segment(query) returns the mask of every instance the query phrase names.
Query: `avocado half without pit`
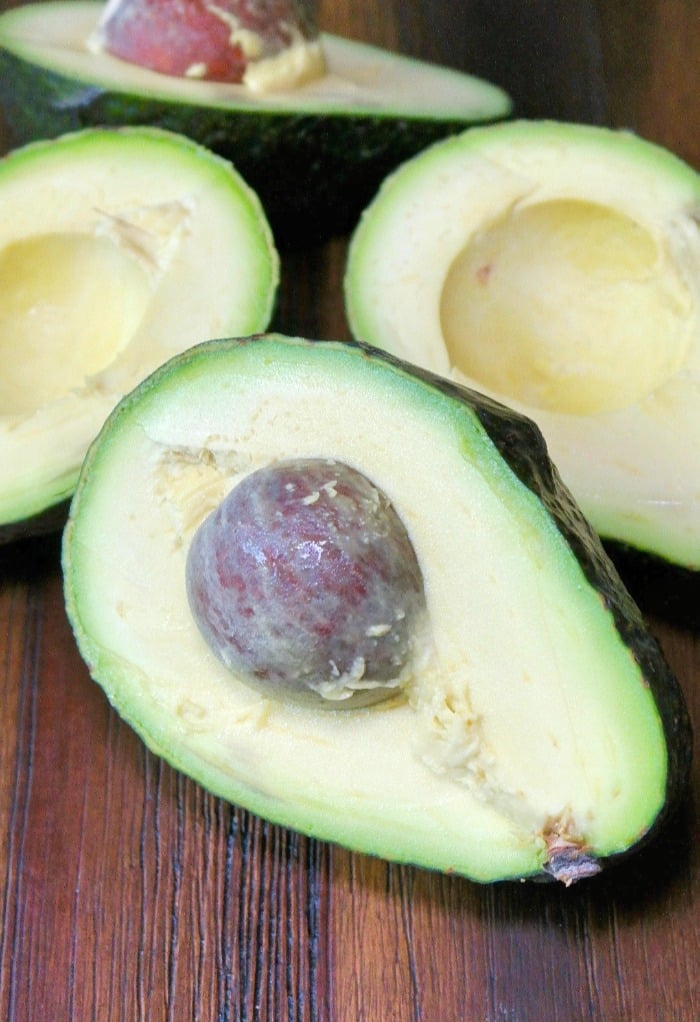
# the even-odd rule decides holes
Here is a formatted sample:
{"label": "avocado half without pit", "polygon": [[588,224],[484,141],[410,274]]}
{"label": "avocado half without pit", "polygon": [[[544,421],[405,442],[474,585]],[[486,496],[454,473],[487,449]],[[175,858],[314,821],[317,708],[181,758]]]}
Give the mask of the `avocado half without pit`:
{"label": "avocado half without pit", "polygon": [[685,787],[690,757],[690,730],[681,692],[598,540],[557,477],[536,426],[516,413],[364,346],[270,335],[208,342],[171,359],[124,399],[111,415],[86,458],[63,540],[66,607],[82,656],[114,705],[151,749],[219,795],[283,825],[386,858],[462,874],[478,881],[553,876],[567,884],[592,875],[648,840],[668,817]]}
{"label": "avocado half without pit", "polygon": [[0,465],[0,542],[62,525],[85,452],[107,416],[122,395],[175,352],[210,337],[265,329],[270,317],[278,280],[278,259],[269,227],[256,196],[227,162],[182,137],[154,129],[90,130],[18,149],[0,161],[0,359]]}
{"label": "avocado half without pit", "polygon": [[[289,33],[287,8],[298,6],[290,0],[270,2],[175,3],[171,0],[126,0],[108,5],[81,0],[21,6],[0,16],[0,103],[17,144],[95,124],[152,124],[183,133],[232,161],[261,197],[279,244],[298,245],[350,229],[388,171],[430,143],[468,125],[502,119],[510,113],[511,101],[499,87],[470,75],[420,61],[328,33],[314,31],[304,18],[291,19],[302,26]],[[271,11],[281,22],[287,46],[275,53],[275,25],[266,21]],[[230,80],[208,80],[209,74]]]}
{"label": "avocado half without pit", "polygon": [[466,132],[415,157],[389,178],[364,214],[352,240],[345,282],[347,309],[354,336],[454,380],[480,390],[534,418],[543,431],[553,460],[585,513],[603,537],[695,574],[700,567],[700,413],[700,176],[674,155],[631,134],[599,128],[561,124],[516,122]]}

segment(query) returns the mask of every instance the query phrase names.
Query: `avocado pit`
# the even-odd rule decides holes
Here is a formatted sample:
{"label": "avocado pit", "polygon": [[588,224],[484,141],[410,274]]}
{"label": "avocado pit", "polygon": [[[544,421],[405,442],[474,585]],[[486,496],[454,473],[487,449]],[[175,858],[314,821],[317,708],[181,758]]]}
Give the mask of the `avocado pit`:
{"label": "avocado pit", "polygon": [[390,697],[407,681],[426,608],[421,571],[406,528],[385,494],[360,472],[335,460],[307,458],[287,460],[252,472],[235,487],[195,533],[186,562],[188,599],[195,621],[212,650],[240,679],[274,697],[335,707],[367,705]]}
{"label": "avocado pit", "polygon": [[256,91],[294,87],[325,72],[325,64],[316,28],[295,0],[150,0],[111,0],[106,6],[97,30],[88,44],[97,51],[102,50],[129,63],[166,75],[224,83],[242,84]]}

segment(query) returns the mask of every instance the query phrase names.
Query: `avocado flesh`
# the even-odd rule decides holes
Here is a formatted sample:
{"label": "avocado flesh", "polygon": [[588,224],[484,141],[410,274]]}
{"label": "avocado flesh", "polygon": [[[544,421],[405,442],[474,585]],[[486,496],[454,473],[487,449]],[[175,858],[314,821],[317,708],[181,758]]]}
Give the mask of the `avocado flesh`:
{"label": "avocado flesh", "polygon": [[[589,529],[553,475],[537,433],[527,421],[468,393],[448,388],[361,347],[272,336],[251,341],[213,341],[174,359],[123,401],[108,422],[86,460],[64,539],[65,600],[81,653],[111,700],[152,749],[217,793],[279,823],[356,849],[488,881],[542,873],[559,838],[587,848],[586,865],[631,848],[659,822],[687,768],[687,721],[676,685]],[[369,709],[320,711],[263,698],[226,670],[205,644],[187,608],[185,562],[190,540],[200,522],[248,472],[290,457],[331,457],[359,469],[384,490],[408,530],[423,573],[429,617],[429,632],[405,694]],[[509,466],[487,430],[515,448],[533,490]],[[577,535],[577,554],[560,527],[566,519]],[[410,438],[411,473],[398,453]],[[589,581],[578,556],[587,563],[601,590]]]}
{"label": "avocado flesh", "polygon": [[367,210],[352,242],[345,285],[348,313],[355,336],[493,396],[533,418],[543,430],[554,462],[599,534],[695,571],[700,567],[700,531],[697,492],[700,475],[700,443],[697,392],[700,381],[700,177],[672,155],[631,135],[582,126],[518,122],[471,131],[403,165]]}
{"label": "avocado flesh", "polygon": [[277,257],[267,223],[255,196],[228,164],[185,139],[152,129],[94,130],[18,149],[0,163],[0,271],[4,283],[0,301],[0,354],[3,370],[0,386],[0,461],[4,467],[0,497],[0,539],[8,540],[61,520],[42,514],[71,495],[87,448],[118,399],[166,358],[194,342],[235,329],[255,332],[268,324],[277,283]]}
{"label": "avocado flesh", "polygon": [[501,119],[510,113],[510,100],[499,87],[454,70],[432,65],[327,33],[320,36],[328,73],[293,89],[258,93],[240,86],[166,76],[126,63],[89,47],[104,4],[60,0],[56,3],[21,6],[0,16],[0,98],[8,125],[17,143],[52,136],[92,124],[148,123],[181,132],[232,160],[243,176],[259,192],[278,241],[298,242],[347,229],[389,169],[430,142],[469,124]]}
{"label": "avocado flesh", "polygon": [[5,371],[0,382],[0,407],[7,416],[32,414],[37,407],[63,398],[88,377],[99,373],[111,364],[139,326],[151,295],[145,270],[120,248],[106,239],[78,234],[58,233],[39,236],[9,244],[0,254],[0,275],[4,285],[0,300],[0,356]]}

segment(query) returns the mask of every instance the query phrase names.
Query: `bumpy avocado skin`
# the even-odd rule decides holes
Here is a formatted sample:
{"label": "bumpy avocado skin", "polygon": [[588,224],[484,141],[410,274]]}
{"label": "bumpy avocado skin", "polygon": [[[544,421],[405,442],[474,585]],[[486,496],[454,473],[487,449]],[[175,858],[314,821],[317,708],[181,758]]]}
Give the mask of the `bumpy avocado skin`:
{"label": "bumpy avocado skin", "polygon": [[0,100],[14,145],[91,126],[150,125],[181,133],[231,161],[261,198],[278,245],[286,248],[310,245],[349,232],[389,171],[434,142],[464,130],[466,121],[397,118],[390,115],[282,113],[205,107],[128,92],[117,92],[43,68],[6,51],[0,51]]}
{"label": "bumpy avocado skin", "polygon": [[[472,408],[504,460],[516,476],[543,504],[558,530],[574,553],[590,586],[598,592],[601,600],[613,618],[618,633],[635,658],[652,693],[662,724],[667,746],[668,767],[664,808],[649,831],[641,836],[635,850],[653,838],[679,808],[688,786],[692,758],[693,732],[683,691],[646,623],[638,605],[630,594],[598,535],[589,524],[551,461],[543,435],[534,422],[484,395],[453,383],[418,367],[409,366],[388,353],[378,351],[359,342],[352,342],[370,357],[395,365]],[[624,858],[628,851],[611,858],[605,865]]]}

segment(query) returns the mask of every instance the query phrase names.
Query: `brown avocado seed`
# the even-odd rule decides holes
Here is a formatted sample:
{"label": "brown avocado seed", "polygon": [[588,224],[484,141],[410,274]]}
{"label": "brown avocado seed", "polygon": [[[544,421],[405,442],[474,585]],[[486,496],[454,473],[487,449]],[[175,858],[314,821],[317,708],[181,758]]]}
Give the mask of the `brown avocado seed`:
{"label": "brown avocado seed", "polygon": [[422,575],[409,535],[389,499],[368,478],[348,465],[333,460],[297,459],[277,463],[246,476],[200,526],[189,549],[186,571],[188,597],[193,617],[211,649],[241,680],[276,698],[299,700],[332,707],[366,705],[392,695],[408,678],[425,611]]}
{"label": "brown avocado seed", "polygon": [[245,81],[247,69],[258,62],[276,57],[294,47],[318,39],[318,33],[309,16],[296,0],[155,0],[110,0],[105,8],[95,40],[101,49],[129,63],[171,76],[237,84]]}

